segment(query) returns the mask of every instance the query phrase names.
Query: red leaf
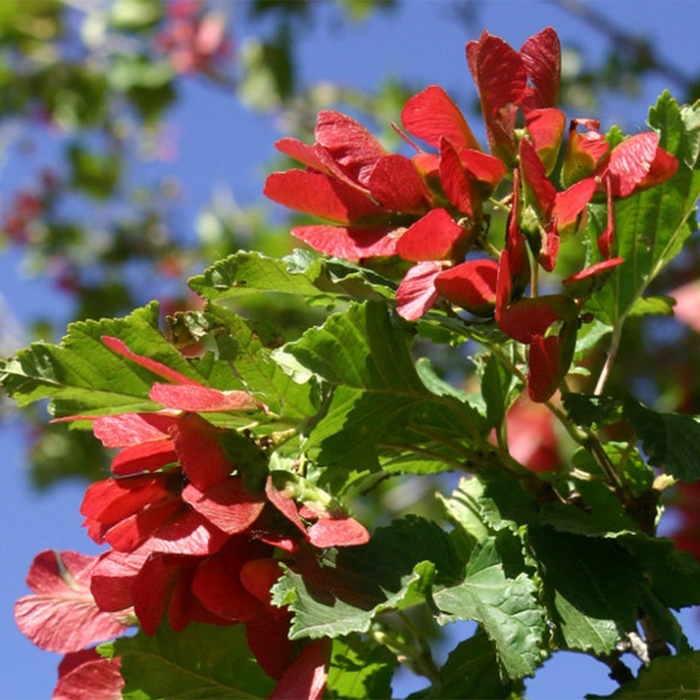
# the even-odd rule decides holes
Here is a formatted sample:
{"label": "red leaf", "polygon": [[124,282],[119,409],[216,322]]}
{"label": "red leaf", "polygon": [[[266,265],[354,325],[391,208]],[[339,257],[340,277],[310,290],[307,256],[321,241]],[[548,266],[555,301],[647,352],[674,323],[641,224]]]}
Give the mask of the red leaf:
{"label": "red leaf", "polygon": [[271,600],[271,589],[283,573],[278,561],[270,556],[247,561],[243,566],[240,573],[240,579],[246,590],[260,602],[275,619],[281,619],[288,616],[288,610],[272,605]]}
{"label": "red leaf", "polygon": [[275,148],[286,155],[319,172],[330,174],[326,160],[319,151],[318,149],[313,146],[307,145],[295,138],[290,137],[286,137],[275,142]]}
{"label": "red leaf", "polygon": [[550,174],[556,164],[566,122],[566,115],[558,109],[548,108],[534,110],[528,113],[526,120],[526,127],[538,155],[545,167],[546,173]]}
{"label": "red leaf", "polygon": [[221,441],[226,434],[225,430],[216,428],[199,416],[191,414],[185,414],[171,429],[173,443],[183,470],[191,483],[198,489],[203,492],[228,478],[235,466],[229,462],[224,452]]}
{"label": "red leaf", "polygon": [[331,650],[331,640],[324,639],[310,643],[284,672],[269,700],[296,700],[301,697],[310,700],[323,700],[328,674],[328,666]]}
{"label": "red leaf", "polygon": [[124,681],[120,672],[120,659],[116,657],[111,659],[101,657],[94,648],[67,654],[58,666],[59,679],[52,696],[52,700],[121,700]]}
{"label": "red leaf", "polygon": [[431,196],[429,191],[418,172],[412,160],[398,154],[382,156],[373,169],[368,180],[368,187],[373,198],[386,210],[409,214],[422,215],[427,210]]}
{"label": "red leaf", "polygon": [[636,189],[651,187],[663,182],[676,172],[678,164],[676,159],[658,146],[659,142],[659,135],[653,132],[645,132],[628,138],[613,149],[608,162],[600,177],[610,181],[613,195],[623,197],[629,196]]}
{"label": "red leaf", "polygon": [[579,218],[594,195],[597,184],[593,178],[587,178],[575,183],[565,191],[557,193],[551,216],[556,223],[557,230],[561,236],[572,234],[576,229]]}
{"label": "red leaf", "polygon": [[101,610],[97,607],[89,589],[90,575],[97,558],[70,551],[58,552],[54,550],[45,550],[36,556],[31,565],[26,582],[35,593],[21,598],[15,604],[14,613],[17,626],[34,644],[47,651],[64,652],[77,651],[96,642],[108,640],[123,633],[128,628],[114,619],[112,615]]}
{"label": "red leaf", "polygon": [[465,169],[473,178],[477,180],[477,188],[482,198],[490,196],[497,186],[505,176],[507,172],[506,166],[500,159],[485,153],[471,149],[464,149],[459,152],[460,160]]}
{"label": "red leaf", "polygon": [[555,107],[558,103],[558,99],[561,65],[561,46],[556,32],[552,27],[548,27],[528,38],[520,49],[520,54],[532,86],[523,102],[523,107],[527,110],[546,107]]}
{"label": "red leaf", "polygon": [[234,622],[247,622],[259,614],[259,600],[243,586],[240,577],[241,571],[246,562],[262,557],[271,550],[260,542],[242,537],[232,538],[221,550],[198,566],[192,584],[192,590],[203,605],[215,614]]}
{"label": "red leaf", "polygon": [[155,383],[149,394],[149,398],[153,401],[161,404],[167,408],[190,412],[216,412],[249,411],[259,410],[263,405],[247,392],[234,390],[222,391],[196,384],[184,385],[178,385]]}
{"label": "red leaf", "polygon": [[[606,141],[605,136],[598,131],[600,124],[597,120],[589,119],[572,119],[569,130],[567,148],[562,167],[562,180],[565,187],[569,187],[573,183],[591,175],[599,164],[601,164],[610,150],[610,144]],[[578,126],[583,126],[587,131],[582,134],[577,131]]]}
{"label": "red leaf", "polygon": [[498,269],[498,265],[495,261],[487,259],[466,262],[443,271],[435,278],[435,286],[439,293],[449,301],[475,315],[485,317],[493,315],[496,301],[496,289]]}
{"label": "red leaf", "polygon": [[379,142],[366,128],[350,117],[339,112],[328,110],[322,110],[318,115],[315,130],[315,135],[317,143],[325,148],[334,160],[351,179],[366,186],[371,172],[377,161],[387,153]]}
{"label": "red leaf", "polygon": [[150,358],[139,355],[131,351],[125,343],[116,337],[106,336],[102,336],[101,339],[103,343],[113,351],[134,362],[167,380],[177,384],[196,384],[199,383],[164,364]]}
{"label": "red leaf", "polygon": [[416,95],[408,99],[401,113],[401,121],[406,130],[435,148],[439,147],[441,138],[446,138],[459,150],[466,148],[481,150],[480,145],[473,135],[462,113],[443,88],[436,86],[431,86]]}
{"label": "red leaf", "polygon": [[613,268],[625,262],[624,258],[618,257],[602,261],[596,264],[590,266],[572,275],[562,281],[562,283],[567,293],[574,298],[586,298],[602,287],[605,282],[611,273]]}
{"label": "red leaf", "polygon": [[228,535],[242,532],[252,525],[258,518],[265,504],[265,499],[261,496],[252,494],[246,490],[239,477],[230,477],[203,492],[199,491],[193,484],[188,484],[183,491],[182,496],[183,500],[210,522]]}
{"label": "red leaf", "polygon": [[106,447],[124,447],[145,442],[169,438],[168,430],[176,421],[177,417],[153,413],[125,413],[111,416],[100,416],[94,419],[92,429],[94,434],[102,443]]}
{"label": "red leaf", "polygon": [[465,229],[455,222],[450,214],[444,209],[433,209],[407,229],[400,238],[396,246],[396,251],[404,260],[417,261],[446,260],[451,258],[455,248],[467,235]]}
{"label": "red leaf", "polygon": [[199,513],[188,508],[157,529],[148,539],[148,546],[155,552],[183,555],[200,556],[212,554],[220,549],[225,543],[229,536],[211,523]]}
{"label": "red leaf", "polygon": [[108,526],[115,524],[139,512],[147,506],[152,508],[157,504],[164,504],[174,500],[179,503],[179,495],[172,490],[173,475],[161,473],[130,476],[122,479],[106,479],[90,485],[86,490],[80,509],[81,514]]}
{"label": "red leaf", "polygon": [[347,225],[377,216],[385,216],[386,212],[368,198],[364,192],[326,174],[295,170],[273,173],[266,180],[264,194],[274,201],[290,208],[337,223]]}
{"label": "red leaf", "polygon": [[126,553],[112,550],[101,555],[94,567],[90,584],[91,592],[98,606],[103,610],[113,612],[123,611],[133,606],[132,591],[133,581],[151,554],[149,548],[145,548]]}
{"label": "red leaf", "polygon": [[308,532],[310,543],[317,547],[322,548],[345,546],[355,546],[366,544],[370,538],[369,533],[366,528],[353,518],[348,516],[338,517],[331,516],[322,517],[310,527]]}
{"label": "red leaf", "polygon": [[305,538],[307,537],[306,527],[299,516],[297,506],[294,500],[283,491],[278,490],[274,485],[271,474],[267,479],[265,489],[266,495],[271,504],[302,532]]}
{"label": "red leaf", "polygon": [[357,260],[374,257],[389,256],[396,254],[396,244],[398,236],[395,226],[351,227],[339,227],[327,225],[312,225],[293,228],[291,234],[319,252],[347,260]]}
{"label": "red leaf", "polygon": [[169,464],[177,461],[177,455],[172,444],[172,440],[168,439],[157,440],[129,446],[118,453],[112,462],[111,467],[113,474],[120,476],[136,475],[145,472],[153,472]]}
{"label": "red leaf", "polygon": [[534,147],[527,139],[522,138],[519,145],[519,169],[525,191],[525,201],[534,206],[543,227],[548,223],[557,193],[555,188],[547,178],[545,168]]}
{"label": "red leaf", "polygon": [[563,295],[550,295],[519,300],[502,310],[498,322],[499,328],[520,343],[531,344],[535,337],[543,336],[553,323],[557,321],[569,321],[576,317],[576,307],[572,299]]}
{"label": "red leaf", "polygon": [[528,376],[527,381],[528,395],[533,402],[541,403],[549,399],[556,390],[566,371],[562,366],[560,354],[561,340],[558,336],[552,336],[546,337],[536,336],[531,343],[528,358]]}
{"label": "red leaf", "polygon": [[444,191],[451,203],[459,210],[475,220],[480,219],[482,212],[482,203],[480,194],[477,190],[473,176],[465,170],[459,155],[452,144],[443,138],[440,143],[440,177]]}
{"label": "red leaf", "polygon": [[467,61],[480,96],[490,149],[493,155],[509,158],[512,154],[514,142],[514,133],[518,106],[526,94],[527,82],[527,72],[521,56],[500,37],[492,36],[485,30],[477,41],[469,41],[466,46]]}
{"label": "red leaf", "polygon": [[247,639],[249,646],[261,668],[270,676],[275,679],[280,679],[293,662],[294,654],[298,644],[289,640],[289,615],[277,619],[271,614],[268,609],[263,607],[254,619],[246,623]]}
{"label": "red leaf", "polygon": [[434,283],[435,279],[443,268],[442,263],[429,261],[419,263],[411,268],[404,277],[397,290],[396,295],[397,312],[404,318],[410,321],[418,319],[435,304],[439,295]]}

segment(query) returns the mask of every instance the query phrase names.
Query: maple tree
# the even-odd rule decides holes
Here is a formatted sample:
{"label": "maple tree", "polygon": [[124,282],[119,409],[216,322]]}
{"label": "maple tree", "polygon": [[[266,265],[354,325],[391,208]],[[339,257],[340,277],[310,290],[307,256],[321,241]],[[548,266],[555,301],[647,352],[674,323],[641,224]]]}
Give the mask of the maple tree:
{"label": "maple tree", "polygon": [[[392,153],[359,121],[333,109],[319,112],[312,145],[288,136],[277,143],[278,151],[302,166],[269,174],[264,194],[302,216],[290,233],[308,247],[277,258],[258,251],[238,251],[217,261],[188,282],[204,307],[175,312],[161,331],[155,302],[119,318],[74,322],[59,345],[39,340],[3,363],[0,381],[21,406],[48,399],[54,422],[75,432],[89,430],[113,454],[110,475],[88,486],[81,509],[89,537],[109,548],[98,556],[49,551],[38,553],[14,612],[20,629],[41,648],[65,654],[54,697],[391,697],[391,676],[401,662],[429,682],[415,697],[507,697],[517,695],[550,653],[565,649],[587,653],[608,666],[622,698],[697,689],[698,652],[693,651],[672,611],[700,603],[693,490],[700,473],[699,426],[693,411],[659,412],[611,382],[629,324],[671,311],[653,287],[691,238],[700,186],[700,108],[662,94],[649,113],[648,131],[629,136],[582,117],[568,121],[558,106],[561,54],[557,33],[547,27],[516,49],[487,32],[466,45],[466,63],[480,99],[489,150],[484,151],[459,108],[443,88],[433,85],[407,99],[394,128],[402,137],[402,153]],[[185,2],[159,44],[174,49],[179,71],[211,71],[229,48],[217,18],[204,19]],[[281,294],[327,311],[290,340],[265,319],[244,316],[249,296]],[[439,485],[434,511],[379,517],[383,492],[407,477]],[[478,630],[457,644],[440,668],[431,655],[428,630],[469,619]],[[680,483],[675,505],[685,516],[674,541],[657,535],[663,495]],[[42,204],[24,196],[8,228],[21,241]],[[446,381],[434,363],[435,348],[454,348],[462,386]],[[644,665],[636,678],[624,655],[635,654]],[[446,475],[461,475],[448,490]],[[414,623],[418,611],[430,622]]]}

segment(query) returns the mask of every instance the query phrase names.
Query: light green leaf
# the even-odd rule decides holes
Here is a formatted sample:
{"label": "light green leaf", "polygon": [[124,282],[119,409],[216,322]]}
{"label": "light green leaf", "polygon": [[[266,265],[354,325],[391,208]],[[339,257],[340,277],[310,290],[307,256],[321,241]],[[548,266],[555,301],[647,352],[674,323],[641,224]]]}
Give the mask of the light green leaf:
{"label": "light green leaf", "polygon": [[258,252],[239,252],[218,261],[201,274],[192,278],[189,283],[192,289],[210,301],[223,301],[244,295],[265,292],[274,292],[302,296],[308,300],[323,303],[334,300],[359,300],[391,298],[396,286],[376,273],[345,261],[320,258],[306,251],[296,250],[290,255],[281,259],[268,257]]}
{"label": "light green leaf", "polygon": [[437,395],[429,391],[417,372],[410,354],[404,326],[394,323],[383,304],[368,302],[329,317],[322,327],[309,329],[299,340],[285,346],[284,350],[295,357],[299,363],[334,388],[321,418],[309,433],[308,448],[317,452],[316,458],[320,466],[334,468],[325,476],[340,488],[346,477],[353,480],[392,464],[405,471],[435,472],[461,465],[470,459],[474,450],[485,445],[487,430],[483,419],[474,408],[450,393]]}
{"label": "light green leaf", "polygon": [[354,634],[342,639],[334,638],[328,672],[325,697],[340,700],[363,700],[370,698],[378,700],[391,697],[391,683],[394,670],[398,663],[396,656],[384,646],[374,643],[369,639],[363,639],[358,635]]}
{"label": "light green leaf", "polygon": [[34,343],[4,363],[0,371],[0,382],[8,393],[22,406],[44,398],[51,398],[50,410],[56,417],[89,413],[94,415],[110,413],[157,410],[160,406],[150,401],[148,396],[151,386],[158,378],[149,371],[111,351],[99,338],[104,335],[116,336],[125,342],[133,352],[148,356],[194,379],[203,379],[175,348],[165,341],[157,326],[157,304],[152,303],[121,319],[76,322],[69,325],[67,334],[60,345],[41,342]]}
{"label": "light green leaf", "polygon": [[[625,258],[625,262],[613,271],[607,284],[593,296],[587,306],[602,321],[618,328],[633,310],[640,310],[639,300],[643,298],[649,286],[659,273],[677,254],[685,241],[697,227],[695,218],[696,202],[700,193],[700,172],[697,161],[697,146],[700,105],[681,109],[676,101],[666,91],[650,110],[649,125],[660,133],[660,145],[674,155],[679,161],[678,171],[673,177],[661,185],[617,201],[614,206],[616,254]],[[599,236],[607,225],[606,206],[593,204],[590,208],[590,233],[593,240]]]}
{"label": "light green leaf", "polygon": [[173,632],[167,623],[163,623],[152,638],[140,631],[136,636],[119,638],[113,644],[114,655],[121,658],[121,671],[126,684],[122,692],[125,700],[155,700],[165,698],[172,700],[199,700],[203,698],[267,698],[276,683],[261,670],[247,644],[245,626],[240,624],[232,626],[219,626],[190,622],[185,629],[177,633]]}
{"label": "light green leaf", "polygon": [[314,380],[298,383],[277,360],[274,351],[275,346],[280,344],[281,340],[272,328],[267,328],[261,323],[254,323],[243,318],[225,308],[212,303],[208,309],[216,324],[223,324],[229,333],[215,333],[220,359],[232,367],[247,389],[266,404],[273,412],[289,418],[300,418],[312,416],[318,411],[319,403],[317,387]]}
{"label": "light green leaf", "polygon": [[533,581],[523,571],[513,578],[506,574],[504,562],[496,544],[496,538],[492,537],[479,543],[475,548],[467,566],[465,579],[462,583],[434,592],[434,600],[441,613],[442,623],[457,620],[475,620],[480,623],[490,640],[494,643],[499,661],[509,678],[516,679],[531,675],[543,659],[544,638],[546,629],[544,610],[537,600],[537,590]]}

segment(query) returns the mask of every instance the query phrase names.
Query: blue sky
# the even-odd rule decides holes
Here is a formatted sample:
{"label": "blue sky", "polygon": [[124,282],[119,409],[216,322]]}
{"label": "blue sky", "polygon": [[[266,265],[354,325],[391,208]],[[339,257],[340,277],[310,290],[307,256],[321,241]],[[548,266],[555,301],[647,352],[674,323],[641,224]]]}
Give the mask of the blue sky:
{"label": "blue sky", "polygon": [[[475,95],[464,57],[464,44],[479,33],[470,34],[450,16],[448,3],[437,0],[406,0],[399,12],[384,14],[365,25],[338,24],[334,12],[323,12],[322,21],[300,41],[299,65],[303,82],[326,80],[375,89],[387,74],[410,79],[420,87],[439,82],[463,105]],[[20,423],[14,420],[0,429],[0,453],[3,457],[5,503],[0,511],[0,560],[3,564],[0,586],[0,699],[50,698],[60,656],[37,650],[15,628],[11,609],[16,598],[27,593],[23,579],[34,555],[45,548],[74,549],[88,553],[98,551],[81,529],[79,510],[84,484],[62,483],[46,494],[31,492],[24,465],[25,434]],[[273,117],[253,116],[221,91],[211,91],[195,80],[185,87],[185,100],[170,117],[178,135],[180,159],[162,166],[184,186],[181,210],[182,226],[192,228],[198,210],[209,201],[214,186],[226,185],[240,203],[260,202],[264,164],[274,153],[273,142],[282,136]],[[691,0],[620,0],[590,4],[630,32],[652,35],[662,57],[691,72],[700,73],[700,44],[696,38],[700,23],[700,4]],[[598,61],[604,44],[600,36],[551,3],[521,0],[495,1],[482,2],[479,30],[484,27],[518,47],[530,35],[549,25],[556,27],[564,44],[576,42],[587,60]],[[527,685],[530,700],[581,699],[586,692],[606,694],[616,689],[602,664],[576,654],[558,654],[547,662],[536,679]],[[0,293],[21,322],[41,313],[65,312],[54,292],[39,280],[30,280],[22,269],[20,257],[5,250],[0,258]],[[647,109],[665,85],[663,78],[647,82],[648,90],[634,103],[610,98],[601,117],[604,129],[624,118],[627,130],[642,129]],[[9,194],[24,184],[25,167],[12,152],[0,173],[0,194],[5,202]],[[696,623],[693,630],[696,644],[700,645],[700,632]],[[235,28],[240,35],[250,30],[240,22]],[[682,617],[694,622],[699,613],[689,612]]]}

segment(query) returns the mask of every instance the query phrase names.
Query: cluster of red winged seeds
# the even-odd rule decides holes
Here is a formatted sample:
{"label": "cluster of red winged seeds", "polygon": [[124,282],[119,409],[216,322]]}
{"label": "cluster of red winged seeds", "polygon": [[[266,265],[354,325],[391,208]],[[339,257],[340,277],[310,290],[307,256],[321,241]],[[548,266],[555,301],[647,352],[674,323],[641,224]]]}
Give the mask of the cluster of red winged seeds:
{"label": "cluster of red winged seeds", "polygon": [[[153,635],[165,617],[173,631],[182,631],[191,620],[222,625],[244,624],[250,649],[265,672],[278,682],[275,692],[281,698],[295,693],[313,698],[322,695],[329,650],[326,642],[289,641],[290,612],[271,603],[271,588],[282,572],[280,562],[294,568],[297,559],[314,560],[308,553],[329,547],[361,545],[369,541],[368,531],[322,495],[314,499],[313,489],[305,489],[306,500],[295,501],[301,492],[292,473],[268,470],[262,454],[252,450],[250,458],[232,461],[226,442],[238,433],[213,425],[199,414],[266,411],[266,407],[246,391],[222,391],[205,386],[155,360],[134,353],[118,338],[103,337],[103,342],[115,352],[168,381],[153,383],[149,397],[164,408],[153,413],[126,413],[93,418],[93,432],[106,447],[119,449],[111,464],[113,476],[88,486],[81,509],[89,535],[99,544],[107,543],[111,548],[98,557],[47,551],[36,556],[27,580],[34,593],[18,600],[14,613],[20,629],[41,648],[67,653],[56,692],[70,693],[74,687],[85,693],[84,677],[99,679],[118,695],[122,680],[112,664],[84,651],[93,644],[121,634],[136,620],[145,633]],[[254,479],[260,467],[256,457],[263,461],[262,478]]]}
{"label": "cluster of red winged seeds", "polygon": [[[312,146],[288,137],[276,143],[278,149],[305,167],[271,174],[266,181],[264,193],[278,203],[326,222],[293,227],[292,234],[321,253],[359,262],[375,257],[396,256],[413,264],[398,285],[396,311],[407,320],[417,320],[441,300],[482,319],[493,318],[502,332],[528,346],[528,390],[532,401],[544,402],[552,395],[571,366],[582,300],[596,290],[622,258],[615,257],[613,201],[667,180],[678,169],[675,158],[659,147],[659,136],[652,132],[634,135],[612,148],[593,119],[572,119],[561,167],[556,168],[566,129],[566,117],[558,107],[561,54],[557,32],[548,27],[527,40],[519,51],[487,32],[466,46],[467,63],[478,90],[490,153],[483,150],[458,107],[441,87],[432,85],[408,100],[401,114],[402,134],[415,153],[410,157],[389,152],[357,121],[336,111],[320,112]],[[555,268],[561,239],[576,232],[588,204],[596,196],[608,199],[608,225],[597,241],[602,260],[563,281],[561,294],[526,296],[534,264],[550,272]],[[487,201],[507,181],[513,189],[502,203],[511,208],[503,249],[494,251],[484,238],[488,222]]]}

